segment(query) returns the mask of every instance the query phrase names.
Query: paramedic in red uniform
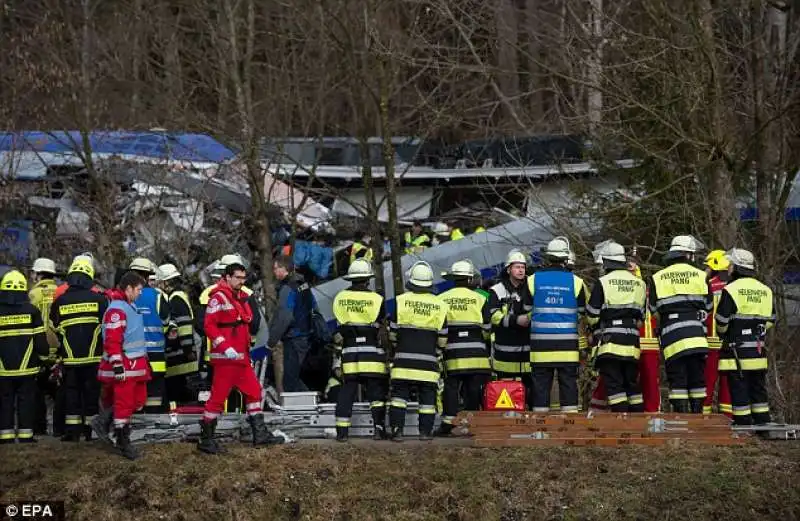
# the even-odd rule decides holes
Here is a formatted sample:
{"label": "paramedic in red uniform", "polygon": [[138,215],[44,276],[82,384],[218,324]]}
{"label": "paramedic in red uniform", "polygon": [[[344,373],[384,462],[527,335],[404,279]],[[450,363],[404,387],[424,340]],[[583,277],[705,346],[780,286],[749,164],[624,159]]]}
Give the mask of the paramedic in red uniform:
{"label": "paramedic in red uniform", "polygon": [[101,439],[107,440],[113,410],[113,422],[117,448],[124,457],[132,460],[139,458],[139,453],[130,443],[130,420],[133,413],[145,407],[147,396],[147,383],[151,378],[144,332],[143,318],[137,311],[133,304],[139,296],[146,282],[140,275],[128,271],[121,278],[116,290],[109,292],[112,300],[103,316],[103,347],[104,351],[98,371],[98,378],[103,384],[101,401],[104,412],[97,416],[92,423],[92,427]]}
{"label": "paramedic in red uniform", "polygon": [[211,344],[210,360],[213,370],[211,393],[200,422],[201,432],[198,447],[200,451],[211,454],[217,454],[225,450],[213,439],[218,419],[223,410],[225,401],[234,387],[240,391],[246,404],[247,420],[251,427],[254,445],[268,445],[282,442],[282,438],[273,436],[265,425],[261,407],[262,389],[251,366],[250,357],[250,324],[253,318],[253,312],[248,301],[248,295],[241,290],[246,278],[246,268],[241,264],[233,263],[227,265],[223,276],[209,296],[209,300],[204,320],[204,329]]}

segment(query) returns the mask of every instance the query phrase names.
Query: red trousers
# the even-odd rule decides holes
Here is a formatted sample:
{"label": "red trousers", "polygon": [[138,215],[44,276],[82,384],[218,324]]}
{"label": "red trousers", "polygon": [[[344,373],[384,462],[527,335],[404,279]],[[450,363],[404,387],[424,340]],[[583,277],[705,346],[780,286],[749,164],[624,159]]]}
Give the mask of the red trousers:
{"label": "red trousers", "polygon": [[212,384],[209,399],[206,403],[203,417],[205,421],[211,421],[218,417],[223,410],[225,402],[234,387],[238,389],[244,397],[246,409],[248,415],[256,414],[261,412],[262,388],[255,375],[254,371],[249,365],[237,364],[221,364],[214,366],[212,376]]}
{"label": "red trousers", "polygon": [[720,378],[718,367],[720,356],[720,349],[710,349],[707,357],[705,369],[706,395],[703,410],[704,415],[713,413],[713,401],[715,386],[719,379],[719,388],[718,395],[719,411],[727,416],[732,417],[732,410],[731,397],[728,383],[728,379],[724,377]]}
{"label": "red trousers", "polygon": [[[655,413],[660,411],[661,400],[660,393],[660,352],[657,350],[642,350],[640,355],[639,364],[639,382],[643,398],[644,411],[650,413]],[[602,378],[598,378],[597,383],[591,398],[591,407],[595,409],[602,410],[607,409],[607,393]]]}
{"label": "red trousers", "polygon": [[114,428],[120,428],[130,423],[130,419],[133,413],[141,409],[145,406],[147,399],[147,380],[125,380],[120,382],[116,381],[112,383],[103,383],[101,395],[101,402],[104,410],[113,406]]}

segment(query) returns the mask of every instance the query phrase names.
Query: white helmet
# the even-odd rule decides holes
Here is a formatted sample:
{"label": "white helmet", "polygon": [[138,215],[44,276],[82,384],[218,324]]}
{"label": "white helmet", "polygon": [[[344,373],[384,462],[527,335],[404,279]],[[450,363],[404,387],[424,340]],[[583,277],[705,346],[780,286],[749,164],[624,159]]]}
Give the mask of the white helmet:
{"label": "white helmet", "polygon": [[450,270],[442,273],[443,277],[451,278],[460,277],[474,277],[476,273],[472,260],[466,259],[464,260],[458,261],[452,264]]}
{"label": "white helmet", "polygon": [[726,252],[726,256],[731,263],[736,267],[744,268],[745,269],[755,271],[755,259],[753,253],[747,250],[739,248],[734,248]]}
{"label": "white helmet", "polygon": [[353,261],[348,268],[347,274],[343,276],[343,279],[351,281],[356,280],[365,280],[373,277],[374,275],[371,263],[361,257]]}
{"label": "white helmet", "polygon": [[595,251],[602,261],[608,261],[621,263],[625,263],[627,260],[624,247],[618,243],[612,240],[609,240],[599,245]]}
{"label": "white helmet", "polygon": [[505,266],[507,268],[513,264],[518,263],[523,264],[527,266],[528,260],[525,254],[518,250],[514,249],[509,252],[506,259]]}
{"label": "white helmet", "polygon": [[32,272],[39,273],[56,274],[56,266],[54,261],[50,259],[46,258],[39,258],[34,261],[32,268]]}
{"label": "white helmet", "polygon": [[544,253],[548,256],[557,259],[568,260],[571,251],[568,238],[561,236],[557,236],[548,243]]}
{"label": "white helmet", "polygon": [[672,252],[696,253],[704,248],[703,243],[691,235],[679,235],[672,239],[669,251]]}
{"label": "white helmet", "polygon": [[129,266],[129,269],[132,270],[149,273],[155,273],[155,265],[148,259],[141,257],[134,259]]}
{"label": "white helmet", "polygon": [[443,222],[436,222],[433,226],[433,231],[436,235],[445,236],[449,235],[450,231],[448,225]]}
{"label": "white helmet", "polygon": [[180,277],[181,275],[180,271],[176,267],[175,265],[168,263],[169,264],[164,264],[158,267],[158,281],[166,281]]}
{"label": "white helmet", "polygon": [[234,264],[239,264],[247,268],[247,265],[243,258],[237,254],[225,254],[219,261],[217,267],[223,270],[229,265]]}
{"label": "white helmet", "polygon": [[411,266],[407,273],[408,282],[414,286],[426,288],[433,286],[434,275],[431,267],[426,261],[418,261]]}

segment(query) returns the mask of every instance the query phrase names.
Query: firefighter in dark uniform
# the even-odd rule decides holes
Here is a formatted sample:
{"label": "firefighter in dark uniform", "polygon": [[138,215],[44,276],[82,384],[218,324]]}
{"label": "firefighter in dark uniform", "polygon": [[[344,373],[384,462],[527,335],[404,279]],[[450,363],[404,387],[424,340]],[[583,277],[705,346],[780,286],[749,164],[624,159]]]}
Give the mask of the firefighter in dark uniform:
{"label": "firefighter in dark uniform", "polygon": [[11,270],[3,276],[0,282],[0,443],[8,444],[18,440],[22,443],[35,442],[33,429],[36,419],[37,377],[42,368],[41,360],[49,355],[49,348],[40,311],[29,302],[27,281],[23,274],[16,270]]}
{"label": "firefighter in dark uniform", "polygon": [[595,363],[607,391],[607,401],[612,412],[643,412],[643,398],[638,381],[638,361],[640,357],[640,338],[639,329],[644,318],[646,302],[646,284],[628,269],[627,257],[623,246],[614,242],[609,242],[597,253],[601,256],[605,273],[594,286],[587,307],[588,324],[599,326],[595,334],[600,336],[595,359]]}
{"label": "firefighter in dark uniform", "polygon": [[187,378],[199,371],[198,359],[199,355],[195,348],[194,316],[188,294],[180,289],[181,273],[172,263],[159,266],[159,281],[162,292],[167,296],[170,312],[170,325],[167,333],[165,354],[167,366],[166,375],[166,384],[167,394],[170,398],[171,405],[193,401],[195,397],[190,395]]}
{"label": "firefighter in dark uniform", "polygon": [[530,346],[529,331],[531,302],[526,279],[527,257],[519,250],[512,250],[507,256],[504,270],[499,282],[490,287],[487,306],[494,338],[493,342],[492,363],[493,370],[499,378],[520,378],[526,387],[527,403],[531,405],[533,398],[533,391],[530,370]]}
{"label": "firefighter in dark uniform", "polygon": [[62,360],[64,368],[64,384],[66,416],[65,432],[61,441],[77,442],[83,433],[88,442],[91,438],[91,422],[97,413],[100,394],[100,384],[96,377],[99,364],[102,354],[102,319],[107,307],[107,300],[103,295],[92,291],[95,272],[92,264],[87,259],[76,259],[68,269],[67,280],[68,288],[65,293],[56,299],[52,305],[50,317],[53,328],[58,332],[60,343],[59,356]]}
{"label": "firefighter in dark uniform", "polygon": [[487,344],[491,329],[490,318],[486,309],[486,298],[473,289],[474,266],[470,260],[463,260],[454,263],[448,273],[443,274],[444,279],[454,280],[455,286],[439,296],[448,306],[447,320],[448,332],[448,341],[444,353],[444,365],[445,371],[442,420],[438,435],[446,436],[451,433],[459,404],[459,398],[463,387],[464,409],[472,411],[479,410],[484,386],[491,376],[490,355]]}
{"label": "firefighter in dark uniform", "polygon": [[648,297],[650,308],[658,323],[660,343],[665,362],[666,373],[670,388],[669,397],[673,412],[701,414],[706,395],[705,380],[705,361],[708,351],[705,321],[714,304],[706,280],[706,273],[692,264],[698,251],[704,247],[694,236],[675,236],[666,257],[670,264],[653,275]]}
{"label": "firefighter in dark uniform", "polygon": [[447,304],[433,293],[433,271],[428,263],[421,261],[411,266],[407,274],[406,292],[396,298],[396,311],[390,315],[390,339],[394,346],[393,364],[391,370],[391,405],[390,412],[391,436],[393,441],[401,441],[407,408],[412,388],[416,388],[419,406],[419,437],[423,440],[431,440],[435,420],[437,391],[440,374],[439,351],[447,345],[447,331],[446,326]]}
{"label": "firefighter in dark uniform", "polygon": [[728,269],[732,279],[723,289],[715,316],[717,331],[722,337],[723,343],[719,365],[719,371],[728,378],[734,423],[740,425],[762,425],[771,422],[766,379],[768,360],[764,342],[767,330],[776,323],[776,304],[772,290],[755,278],[755,263],[753,254],[746,250],[735,248],[726,254],[731,263]]}
{"label": "firefighter in dark uniform", "polygon": [[567,268],[570,251],[569,241],[564,237],[557,237],[550,241],[543,252],[548,265],[539,269],[529,277],[527,285],[532,304],[530,327],[530,359],[534,391],[533,412],[548,412],[551,406],[550,395],[555,371],[558,371],[559,398],[560,410],[565,413],[577,413],[579,409],[577,380],[580,361],[579,341],[581,325],[581,316],[585,314],[586,292],[584,281]]}
{"label": "firefighter in dark uniform", "polygon": [[364,259],[354,259],[343,279],[353,282],[351,287],[338,293],[333,301],[332,310],[338,324],[338,329],[334,336],[336,351],[335,371],[340,372],[343,383],[337,397],[336,416],[337,441],[347,441],[349,432],[353,405],[360,385],[364,385],[366,397],[370,404],[374,428],[374,440],[386,439],[385,419],[388,372],[385,350],[380,342],[380,327],[385,315],[383,297],[369,289],[368,284],[373,275],[372,265]]}

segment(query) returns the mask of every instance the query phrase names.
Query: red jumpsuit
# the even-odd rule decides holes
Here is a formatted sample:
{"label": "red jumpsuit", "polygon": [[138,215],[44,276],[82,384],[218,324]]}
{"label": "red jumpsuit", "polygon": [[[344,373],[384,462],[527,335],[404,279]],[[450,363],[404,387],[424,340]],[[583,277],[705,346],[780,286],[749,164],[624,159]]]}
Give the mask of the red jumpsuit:
{"label": "red jumpsuit", "polygon": [[[107,294],[113,299],[103,318],[103,345],[104,353],[98,369],[98,378],[103,384],[101,399],[103,410],[113,406],[114,428],[121,428],[130,423],[130,419],[134,412],[143,408],[147,398],[147,383],[151,378],[144,340],[144,329],[141,317],[127,301],[123,291],[114,290]],[[114,367],[121,364],[125,371],[125,379],[121,381],[115,379]]]}
{"label": "red jumpsuit", "polygon": [[[248,295],[240,291],[235,291],[222,280],[210,294],[204,321],[205,332],[211,344],[210,362],[214,369],[210,396],[205,405],[203,422],[212,422],[222,413],[224,404],[233,388],[237,388],[245,398],[247,415],[261,414],[262,389],[250,364],[250,338],[249,325],[252,320],[253,314],[248,302]],[[225,353],[230,347],[236,352],[235,358],[231,359]]]}
{"label": "red jumpsuit", "polygon": [[731,398],[727,378],[719,378],[718,365],[720,357],[721,342],[716,333],[716,324],[714,317],[723,289],[728,282],[716,275],[709,280],[709,290],[713,295],[713,311],[707,318],[707,332],[709,348],[705,369],[706,396],[703,408],[703,414],[712,414],[713,398],[716,384],[719,379],[719,388],[718,395],[719,411],[732,418],[732,411]]}

